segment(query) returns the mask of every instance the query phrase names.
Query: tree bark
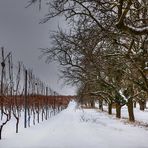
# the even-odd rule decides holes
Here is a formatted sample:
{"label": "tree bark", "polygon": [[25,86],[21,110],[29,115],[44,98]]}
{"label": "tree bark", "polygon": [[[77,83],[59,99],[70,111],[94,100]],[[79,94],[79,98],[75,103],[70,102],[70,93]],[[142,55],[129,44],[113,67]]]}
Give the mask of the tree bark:
{"label": "tree bark", "polygon": [[128,101],[127,107],[128,105],[128,111],[129,117],[129,121],[134,122],[135,120],[134,114],[133,101],[134,100],[130,99]]}
{"label": "tree bark", "polygon": [[18,133],[18,128],[19,122],[19,118],[17,118],[16,129],[16,133]]}
{"label": "tree bark", "polygon": [[[13,111],[13,114],[16,120],[16,133],[18,133],[18,128],[19,122],[19,115],[18,111],[14,112],[16,111]],[[16,115],[17,113],[18,115],[18,116]]]}
{"label": "tree bark", "polygon": [[120,105],[116,103],[116,116],[117,118],[121,118],[121,105]]}
{"label": "tree bark", "polygon": [[35,125],[35,111],[33,109],[33,125]]}
{"label": "tree bark", "polygon": [[140,109],[142,111],[146,110],[145,109],[145,102],[143,101],[139,101]]}
{"label": "tree bark", "polygon": [[136,108],[136,103],[138,102],[134,101],[134,108]]}
{"label": "tree bark", "polygon": [[91,108],[95,108],[95,101],[92,99],[90,102]]}
{"label": "tree bark", "polygon": [[103,111],[103,101],[99,99],[99,109]]}
{"label": "tree bark", "polygon": [[111,102],[109,103],[108,104],[108,114],[110,114],[111,116],[112,112],[112,102]]}
{"label": "tree bark", "polygon": [[1,124],[3,125],[0,125],[0,141],[2,138],[2,130],[5,124],[6,126],[7,123],[10,119],[11,116],[8,112],[8,114],[3,111],[3,112],[6,116],[6,121]]}
{"label": "tree bark", "polygon": [[35,112],[37,112],[37,118],[38,124],[40,122],[39,119],[39,110]]}

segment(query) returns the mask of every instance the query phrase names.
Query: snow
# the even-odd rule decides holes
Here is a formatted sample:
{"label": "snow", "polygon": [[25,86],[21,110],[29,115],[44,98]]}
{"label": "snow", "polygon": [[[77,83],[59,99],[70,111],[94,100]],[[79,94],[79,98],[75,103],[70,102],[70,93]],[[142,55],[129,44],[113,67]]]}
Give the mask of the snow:
{"label": "snow", "polygon": [[137,28],[139,27],[135,27],[128,25],[126,26],[129,27],[129,28],[138,32],[147,31],[148,30],[148,26],[144,27],[141,27]]}
{"label": "snow", "polygon": [[123,97],[124,100],[128,101],[128,100],[123,93],[122,90],[119,90],[119,94]]}
{"label": "snow", "polygon": [[[148,116],[147,118],[148,114],[148,109],[145,109],[145,111],[142,111],[138,109],[140,108],[138,104],[137,103],[137,108],[134,108],[134,110],[135,120],[142,123],[146,125],[148,125]],[[121,117],[124,119],[128,119],[128,115],[127,106],[126,105],[122,107],[121,110]],[[113,114],[117,113],[116,112],[115,109],[112,110]],[[106,107],[105,105],[104,110],[107,111],[107,106]]]}
{"label": "snow", "polygon": [[146,70],[148,70],[148,67],[143,68]]}
{"label": "snow", "polygon": [[[4,133],[8,133],[0,142],[0,148],[120,148],[148,148],[147,138],[148,136],[148,132],[146,128],[135,127],[129,124],[125,124],[119,120],[115,119],[115,117],[107,115],[107,113],[101,112],[97,110],[91,109],[84,109],[78,108],[76,102],[71,101],[67,109],[63,110],[62,112],[46,121],[26,129],[21,128],[21,129],[18,135],[11,131],[15,128],[12,127],[12,123],[9,123],[9,128],[5,129]],[[146,118],[146,113],[143,118],[147,119]],[[10,121],[13,122],[15,121]]]}

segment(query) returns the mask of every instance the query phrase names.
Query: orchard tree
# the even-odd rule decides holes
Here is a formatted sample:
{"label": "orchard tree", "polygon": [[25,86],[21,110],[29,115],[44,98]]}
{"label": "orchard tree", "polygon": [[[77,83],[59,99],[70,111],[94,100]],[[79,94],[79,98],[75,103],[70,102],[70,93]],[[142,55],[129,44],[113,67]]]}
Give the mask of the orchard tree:
{"label": "orchard tree", "polygon": [[[117,117],[120,118],[121,112],[121,107],[126,104],[128,107],[130,121],[134,121],[133,106],[133,100],[138,97],[140,101],[139,95],[144,93],[148,94],[148,74],[147,70],[148,48],[148,2],[145,0],[99,0],[101,1],[95,0],[52,0],[48,2],[49,11],[46,16],[42,19],[41,23],[45,23],[50,19],[57,16],[64,16],[69,24],[69,30],[65,32],[61,30],[57,31],[51,38],[53,38],[53,45],[49,50],[48,48],[42,51],[47,56],[47,60],[57,60],[63,67],[62,73],[67,82],[75,84],[79,84],[80,88],[79,93],[81,94],[90,96],[94,95],[104,99],[107,98],[110,112],[111,114],[111,107],[112,103],[116,104]],[[31,0],[30,4],[38,1],[41,5],[41,0]],[[136,91],[134,91],[136,87]]]}

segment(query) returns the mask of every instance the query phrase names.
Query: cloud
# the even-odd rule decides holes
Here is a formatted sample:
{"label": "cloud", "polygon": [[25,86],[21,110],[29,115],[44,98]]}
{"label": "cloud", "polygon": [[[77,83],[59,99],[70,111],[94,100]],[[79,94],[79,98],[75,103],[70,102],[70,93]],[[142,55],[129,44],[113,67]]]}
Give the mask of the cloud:
{"label": "cloud", "polygon": [[46,47],[50,46],[51,43],[49,39],[49,31],[56,30],[56,29],[58,25],[58,19],[54,19],[45,24],[39,24],[39,20],[43,17],[47,9],[47,8],[43,9],[40,13],[37,8],[33,6],[30,8],[26,9],[25,6],[27,2],[27,0],[0,0],[0,46],[3,46],[7,48],[7,51],[11,51],[13,52],[13,56],[17,62],[19,60],[23,61],[26,66],[30,68],[33,68],[36,75],[40,77],[43,81],[47,82],[52,89],[54,89],[60,93],[65,94],[74,94],[75,89],[69,86],[64,88],[62,87],[61,86],[63,82],[58,83],[58,65],[54,63],[49,64],[45,64],[44,60],[39,60],[40,52],[38,49],[41,47]]}

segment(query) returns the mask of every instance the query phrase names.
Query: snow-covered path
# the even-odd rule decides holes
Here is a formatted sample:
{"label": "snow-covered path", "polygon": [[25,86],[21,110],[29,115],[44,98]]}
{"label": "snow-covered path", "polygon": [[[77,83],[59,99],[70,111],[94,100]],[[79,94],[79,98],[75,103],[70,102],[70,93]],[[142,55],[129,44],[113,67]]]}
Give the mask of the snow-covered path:
{"label": "snow-covered path", "polygon": [[125,125],[120,121],[117,120],[112,117],[107,116],[105,113],[97,112],[91,109],[87,110],[76,109],[76,102],[71,102],[68,108],[56,116],[40,124],[27,129],[23,129],[19,134],[12,134],[7,138],[3,139],[0,143],[0,148],[148,148],[148,141],[147,143],[148,132],[145,128],[133,127],[129,125]]}

